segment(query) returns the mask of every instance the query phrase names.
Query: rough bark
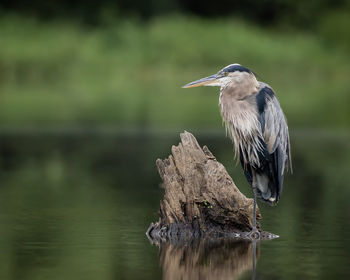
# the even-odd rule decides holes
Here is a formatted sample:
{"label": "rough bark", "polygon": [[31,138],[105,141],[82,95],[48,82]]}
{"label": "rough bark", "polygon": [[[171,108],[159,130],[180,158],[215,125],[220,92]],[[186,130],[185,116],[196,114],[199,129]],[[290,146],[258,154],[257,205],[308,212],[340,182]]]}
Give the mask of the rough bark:
{"label": "rough bark", "polygon": [[[181,139],[181,143],[177,146],[172,146],[172,154],[165,160],[158,159],[156,163],[159,173],[163,181],[164,197],[160,204],[160,218],[158,222],[150,225],[147,234],[150,238],[182,239],[190,237],[209,236],[225,236],[238,237],[241,233],[250,231],[252,227],[252,223],[253,199],[247,198],[240,192],[222,164],[218,162],[206,146],[200,147],[195,137],[190,133],[186,131],[180,135]],[[259,212],[257,216],[261,220]]]}

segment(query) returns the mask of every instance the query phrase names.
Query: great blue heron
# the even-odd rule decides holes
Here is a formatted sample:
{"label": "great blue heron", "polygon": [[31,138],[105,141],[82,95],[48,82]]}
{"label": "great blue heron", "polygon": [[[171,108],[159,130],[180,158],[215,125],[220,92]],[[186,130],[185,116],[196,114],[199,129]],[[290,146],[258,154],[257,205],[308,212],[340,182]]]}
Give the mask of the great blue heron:
{"label": "great blue heron", "polygon": [[216,74],[191,82],[183,87],[188,88],[202,86],[220,86],[219,105],[222,117],[225,124],[227,133],[233,141],[235,153],[239,158],[243,168],[245,176],[253,189],[254,195],[253,224],[252,230],[250,234],[251,237],[258,238],[260,235],[256,225],[256,199],[258,198],[272,206],[276,205],[280,198],[282,191],[284,171],[287,168],[291,169],[290,142],[287,123],[285,117],[278,101],[271,87],[264,83],[257,80],[255,74],[247,68],[237,64],[231,64],[221,70]]}

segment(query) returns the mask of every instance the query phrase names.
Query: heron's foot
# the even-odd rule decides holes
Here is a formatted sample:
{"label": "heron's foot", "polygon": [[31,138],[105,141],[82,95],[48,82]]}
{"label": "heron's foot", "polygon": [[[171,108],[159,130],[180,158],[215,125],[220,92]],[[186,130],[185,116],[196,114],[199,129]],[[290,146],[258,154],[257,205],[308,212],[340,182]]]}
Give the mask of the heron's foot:
{"label": "heron's foot", "polygon": [[249,232],[247,236],[251,239],[254,240],[260,240],[261,236],[261,234],[257,228],[255,227],[254,226],[250,232]]}

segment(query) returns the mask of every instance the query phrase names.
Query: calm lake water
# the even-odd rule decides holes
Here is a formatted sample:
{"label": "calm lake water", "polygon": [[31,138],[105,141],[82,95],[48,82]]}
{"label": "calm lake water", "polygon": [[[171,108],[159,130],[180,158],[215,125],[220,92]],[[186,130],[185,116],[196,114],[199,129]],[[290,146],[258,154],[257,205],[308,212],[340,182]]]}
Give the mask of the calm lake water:
{"label": "calm lake water", "polygon": [[[186,244],[165,244],[160,247],[151,244],[144,234],[150,222],[158,220],[158,209],[163,190],[159,189],[160,180],[155,167],[155,160],[159,157],[164,158],[169,154],[171,145],[179,143],[178,134],[127,133],[123,134],[113,133],[63,132],[39,133],[21,132],[3,133],[0,138],[0,279],[192,279],[251,279],[254,260],[256,279],[350,279],[350,189],[348,177],[350,170],[350,137],[348,133],[296,131],[292,136],[294,174],[286,176],[284,192],[279,205],[273,208],[259,204],[263,218],[261,222],[264,230],[280,235],[278,239],[257,243],[257,257],[253,259],[252,250],[253,244],[237,240],[201,240]],[[231,142],[220,134],[195,135],[201,145],[207,145],[220,162],[224,164],[242,192],[251,197],[251,192],[239,166],[234,165]]]}

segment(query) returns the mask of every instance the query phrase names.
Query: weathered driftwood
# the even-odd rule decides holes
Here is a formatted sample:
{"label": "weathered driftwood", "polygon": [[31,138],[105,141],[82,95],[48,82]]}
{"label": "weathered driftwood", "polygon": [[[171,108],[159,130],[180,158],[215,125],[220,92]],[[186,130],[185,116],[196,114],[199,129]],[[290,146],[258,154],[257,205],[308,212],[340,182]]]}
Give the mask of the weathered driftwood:
{"label": "weathered driftwood", "polygon": [[[163,181],[163,186],[165,190],[164,197],[160,204],[160,218],[158,222],[150,225],[147,234],[150,238],[164,239],[182,239],[190,237],[209,236],[225,236],[238,237],[241,233],[250,231],[252,227],[252,222],[253,200],[246,197],[240,192],[222,164],[221,165],[205,145],[202,149],[193,135],[185,131],[181,135],[181,143],[177,146],[172,146],[172,154],[165,160],[158,159],[156,162],[159,173]],[[259,212],[258,219],[261,219]]]}

